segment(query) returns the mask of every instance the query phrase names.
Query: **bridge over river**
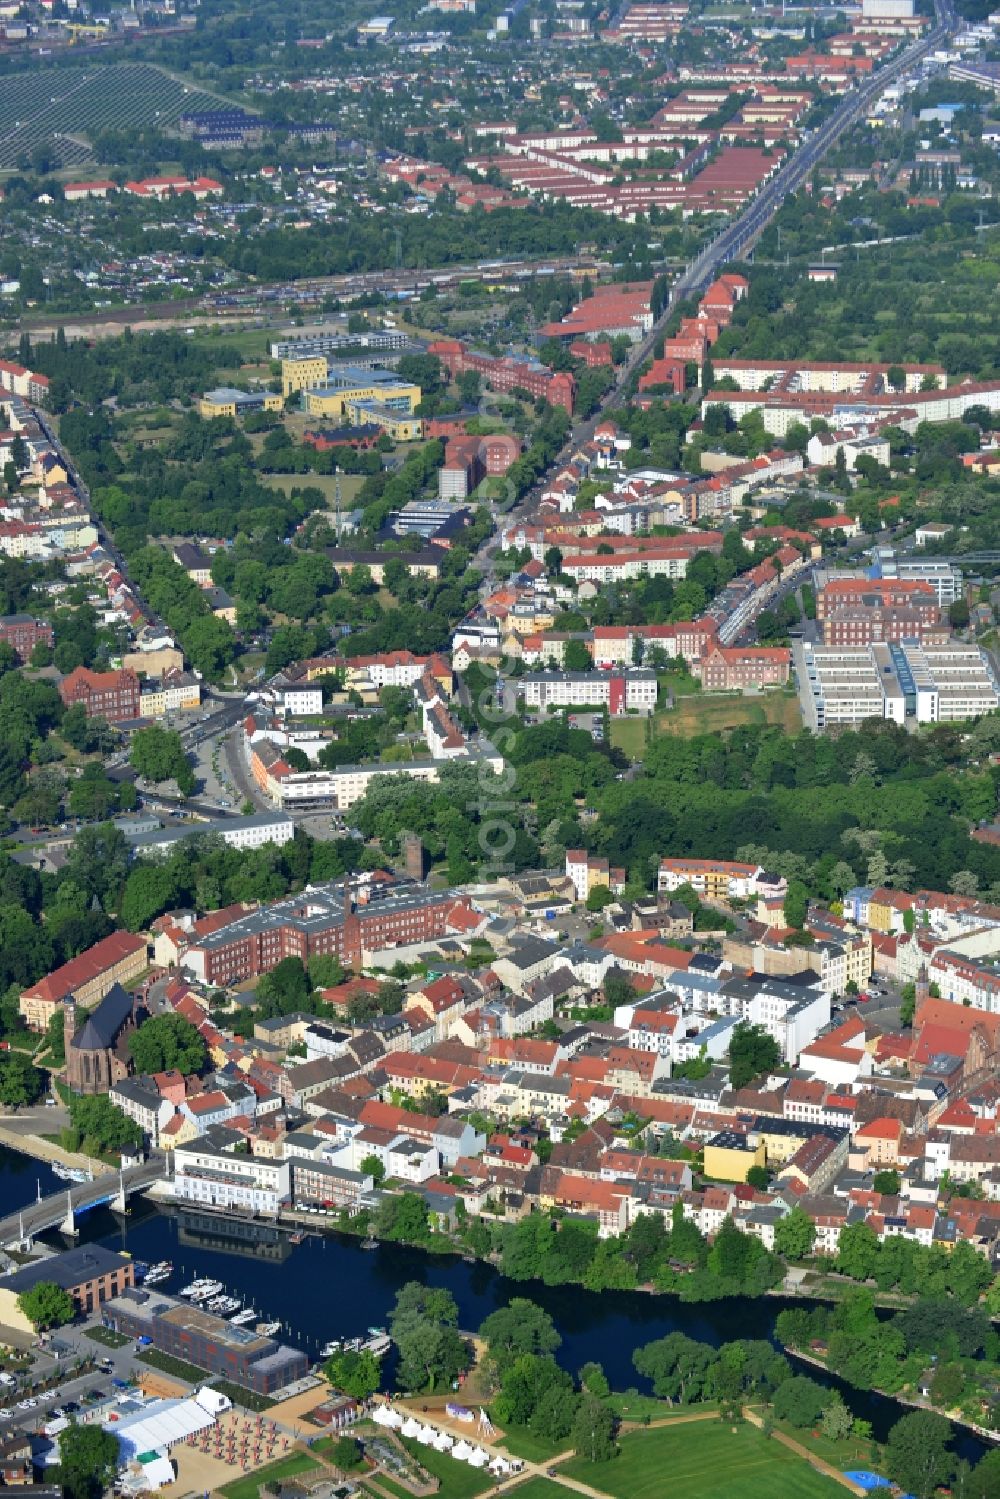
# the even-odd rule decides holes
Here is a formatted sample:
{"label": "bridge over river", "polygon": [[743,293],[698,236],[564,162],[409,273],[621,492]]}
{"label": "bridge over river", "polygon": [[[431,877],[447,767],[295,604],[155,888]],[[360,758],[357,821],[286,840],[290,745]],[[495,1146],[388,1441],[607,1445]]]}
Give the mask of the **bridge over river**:
{"label": "bridge over river", "polygon": [[86,1181],[68,1184],[65,1191],[57,1191],[0,1220],[0,1248],[14,1247],[48,1230],[59,1228],[70,1234],[76,1233],[75,1216],[105,1204],[124,1213],[129,1195],[149,1186],[164,1174],[163,1160],[157,1158],[119,1172],[109,1171]]}

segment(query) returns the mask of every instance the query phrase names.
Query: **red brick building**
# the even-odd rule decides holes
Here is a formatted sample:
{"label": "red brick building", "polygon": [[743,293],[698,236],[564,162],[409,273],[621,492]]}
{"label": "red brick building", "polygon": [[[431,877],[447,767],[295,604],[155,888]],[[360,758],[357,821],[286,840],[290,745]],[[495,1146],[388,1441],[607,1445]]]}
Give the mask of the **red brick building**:
{"label": "red brick building", "polygon": [[640,391],[660,386],[667,386],[677,395],[683,394],[685,389],[687,360],[679,358],[664,358],[653,360],[650,370],[640,377],[639,384]]}
{"label": "red brick building", "polygon": [[938,609],[904,607],[860,606],[839,608],[825,616],[822,622],[823,644],[838,646],[868,645],[873,643],[918,640],[927,643],[946,643],[950,635],[948,627],[940,622]]}
{"label": "red brick building", "polygon": [[136,673],[128,669],[105,672],[95,672],[81,666],[64,678],[59,686],[60,696],[67,707],[81,702],[88,717],[100,715],[112,723],[139,718],[140,688]]}
{"label": "red brick building", "polygon": [[936,591],[930,583],[919,580],[863,579],[836,579],[827,583],[817,594],[817,617],[821,622],[841,608],[908,608],[916,610],[926,623],[937,623],[939,616]]}
{"label": "red brick building", "polygon": [[51,647],[53,643],[53,630],[50,623],[38,620],[27,614],[14,614],[0,617],[0,640],[6,641],[13,649],[22,663],[28,661],[36,644],[41,641]]}
{"label": "red brick building", "polygon": [[575,397],[575,382],[569,373],[554,373],[546,367],[527,359],[497,358],[470,350],[458,340],[442,339],[428,345],[428,353],[438,358],[453,378],[467,371],[476,371],[491,390],[506,393],[521,389],[534,398],[544,398],[553,406],[561,406],[571,415]]}
{"label": "red brick building", "polygon": [[199,939],[184,952],[183,965],[205,984],[230,984],[268,972],[286,957],[296,956],[306,963],[311,956],[334,953],[347,966],[360,967],[363,953],[443,937],[461,926],[469,908],[450,891],[433,892],[414,884],[367,885],[347,880],[309,887],[306,891],[240,916]]}
{"label": "red brick building", "polygon": [[715,646],[702,658],[697,668],[703,689],[710,691],[737,690],[781,686],[788,682],[790,671],[790,651],[785,648],[726,648]]}

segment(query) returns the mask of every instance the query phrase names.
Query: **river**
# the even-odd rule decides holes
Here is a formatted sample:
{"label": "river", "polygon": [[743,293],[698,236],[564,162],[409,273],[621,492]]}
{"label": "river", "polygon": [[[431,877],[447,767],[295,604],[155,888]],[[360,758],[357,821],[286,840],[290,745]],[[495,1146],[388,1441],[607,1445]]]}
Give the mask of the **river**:
{"label": "river", "polygon": [[[475,1330],[490,1312],[517,1296],[528,1297],[549,1311],[563,1339],[557,1358],[572,1373],[591,1360],[601,1364],[614,1388],[650,1388],[631,1365],[636,1347],[677,1330],[712,1345],[738,1338],[774,1339],[774,1318],[793,1301],[780,1298],[737,1299],[690,1305],[672,1297],[623,1292],[589,1293],[575,1286],[557,1287],[511,1282],[488,1265],[451,1256],[435,1257],[394,1244],[366,1251],[352,1236],[315,1234],[296,1246],[274,1228],[228,1222],[206,1214],[160,1208],[134,1197],[130,1216],[121,1221],[103,1207],[79,1217],[80,1241],[95,1240],[147,1262],[169,1259],[175,1274],[162,1289],[173,1293],[197,1275],[210,1275],[268,1320],[281,1321],[283,1338],[314,1357],[329,1338],[361,1336],[369,1326],[384,1326],[399,1287],[411,1279],[450,1290],[457,1301],[461,1327]],[[0,1147],[0,1215],[34,1199],[36,1176],[44,1193],[60,1185],[46,1167]],[[874,1434],[881,1440],[906,1409],[890,1398],[858,1391],[815,1368],[802,1371],[840,1389],[852,1412],[872,1423]],[[956,1428],[955,1448],[973,1462],[986,1448],[968,1432]],[[52,1245],[62,1247],[60,1235],[51,1235]]]}

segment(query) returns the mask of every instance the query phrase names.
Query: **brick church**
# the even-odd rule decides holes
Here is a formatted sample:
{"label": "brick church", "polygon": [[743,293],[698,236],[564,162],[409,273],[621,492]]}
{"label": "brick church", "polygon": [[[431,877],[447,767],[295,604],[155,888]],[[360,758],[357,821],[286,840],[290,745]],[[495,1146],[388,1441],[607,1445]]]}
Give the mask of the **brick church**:
{"label": "brick church", "polygon": [[146,1015],[138,996],[130,994],[119,984],[115,984],[80,1026],[76,1006],[71,999],[64,1002],[64,1037],[67,1082],[74,1091],[84,1094],[103,1094],[133,1070],[128,1045],[128,1037]]}

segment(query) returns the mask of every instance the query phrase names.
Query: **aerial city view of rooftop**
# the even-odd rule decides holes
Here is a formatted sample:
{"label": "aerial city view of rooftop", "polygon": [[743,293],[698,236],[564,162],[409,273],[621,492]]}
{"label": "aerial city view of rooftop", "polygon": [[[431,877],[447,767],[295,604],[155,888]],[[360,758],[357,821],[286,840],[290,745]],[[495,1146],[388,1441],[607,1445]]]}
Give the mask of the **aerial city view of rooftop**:
{"label": "aerial city view of rooftop", "polygon": [[1000,12],[990,0],[531,0],[0,0],[0,1483],[25,1499],[480,1499],[838,1499],[1000,1499]]}

